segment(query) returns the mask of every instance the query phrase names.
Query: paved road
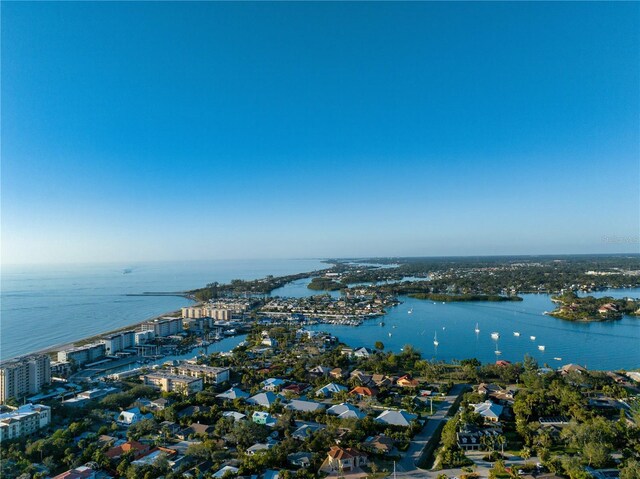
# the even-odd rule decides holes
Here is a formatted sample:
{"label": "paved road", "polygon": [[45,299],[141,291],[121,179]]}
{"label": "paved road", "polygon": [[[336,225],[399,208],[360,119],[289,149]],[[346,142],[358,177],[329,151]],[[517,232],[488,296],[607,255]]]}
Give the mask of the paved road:
{"label": "paved road", "polygon": [[459,396],[464,393],[468,386],[462,384],[454,385],[454,386],[444,401],[438,403],[438,408],[433,415],[428,420],[426,425],[413,439],[407,452],[403,454],[402,458],[396,465],[396,476],[403,477],[432,477],[433,473],[429,474],[428,471],[418,468],[416,464],[426,444],[430,439],[440,423],[446,420],[447,411]]}

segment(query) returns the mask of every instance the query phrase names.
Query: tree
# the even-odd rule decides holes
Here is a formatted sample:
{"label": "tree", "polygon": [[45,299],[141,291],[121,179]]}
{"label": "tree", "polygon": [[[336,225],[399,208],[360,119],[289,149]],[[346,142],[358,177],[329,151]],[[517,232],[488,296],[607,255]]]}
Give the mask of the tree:
{"label": "tree", "polygon": [[624,467],[620,470],[620,479],[640,479],[640,462],[633,459],[629,459]]}
{"label": "tree", "polygon": [[383,342],[379,341],[376,341],[375,344],[375,349],[379,351],[383,351],[384,350],[384,346]]}

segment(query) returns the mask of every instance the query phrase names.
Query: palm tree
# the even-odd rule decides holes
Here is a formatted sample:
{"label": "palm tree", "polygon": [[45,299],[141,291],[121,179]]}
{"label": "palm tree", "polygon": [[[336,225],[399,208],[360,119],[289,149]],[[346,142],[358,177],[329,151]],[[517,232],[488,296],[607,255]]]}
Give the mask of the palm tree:
{"label": "palm tree", "polygon": [[495,438],[497,445],[498,443],[501,447],[501,453],[504,457],[504,447],[507,441],[506,442],[506,437],[503,435],[499,435]]}

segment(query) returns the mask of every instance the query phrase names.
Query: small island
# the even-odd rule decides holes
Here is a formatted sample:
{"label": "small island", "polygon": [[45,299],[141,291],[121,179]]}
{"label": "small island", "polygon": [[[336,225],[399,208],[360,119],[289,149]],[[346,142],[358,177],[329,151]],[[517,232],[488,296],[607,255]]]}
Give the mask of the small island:
{"label": "small island", "polygon": [[310,283],[308,284],[307,288],[312,290],[329,291],[336,291],[345,288],[345,285],[330,278],[324,277],[314,277]]}
{"label": "small island", "polygon": [[497,302],[510,301],[522,301],[521,297],[513,295],[508,296],[481,294],[454,294],[432,293],[414,293],[409,295],[410,297],[418,299],[430,300],[438,302],[460,302],[483,301]]}
{"label": "small island", "polygon": [[558,305],[556,309],[548,314],[554,317],[571,321],[582,321],[587,322],[615,320],[620,319],[625,315],[631,315],[640,316],[640,301],[630,298],[620,299],[616,299],[609,297],[596,298],[592,296],[579,297],[573,290],[559,295],[552,297],[552,301]]}

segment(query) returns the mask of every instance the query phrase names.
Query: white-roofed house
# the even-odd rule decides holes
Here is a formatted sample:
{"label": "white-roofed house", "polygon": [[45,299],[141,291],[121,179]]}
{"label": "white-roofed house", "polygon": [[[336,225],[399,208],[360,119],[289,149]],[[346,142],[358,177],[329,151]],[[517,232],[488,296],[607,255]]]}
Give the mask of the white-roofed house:
{"label": "white-roofed house", "polygon": [[332,397],[335,394],[344,391],[348,391],[347,387],[334,383],[329,383],[316,391],[316,396]]}
{"label": "white-roofed house", "polygon": [[376,422],[389,425],[407,427],[411,425],[411,422],[417,420],[417,415],[408,412],[404,410],[384,410],[375,420]]}
{"label": "white-roofed house", "polygon": [[342,403],[333,406],[327,410],[327,414],[337,416],[342,419],[346,419],[351,418],[362,419],[367,415],[355,406],[348,403]]}
{"label": "white-roofed house", "polygon": [[247,403],[264,407],[269,408],[279,399],[272,391],[268,391],[263,393],[259,393],[247,399]]}

